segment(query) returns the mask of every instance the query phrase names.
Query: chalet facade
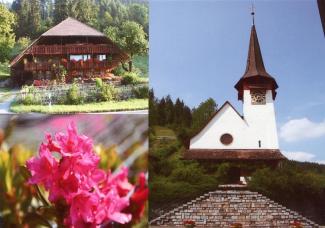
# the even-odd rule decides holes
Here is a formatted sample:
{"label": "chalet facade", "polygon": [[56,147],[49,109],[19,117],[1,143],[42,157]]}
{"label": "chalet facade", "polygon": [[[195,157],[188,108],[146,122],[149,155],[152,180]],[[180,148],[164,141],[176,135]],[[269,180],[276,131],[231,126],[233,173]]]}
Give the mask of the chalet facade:
{"label": "chalet facade", "polygon": [[[209,161],[232,162],[245,162],[245,164],[258,164],[276,167],[280,161],[286,159],[279,150],[274,103],[276,96],[276,90],[278,86],[275,79],[266,70],[264,65],[255,26],[253,23],[251,31],[246,70],[235,86],[238,93],[238,98],[243,104],[243,116],[228,102],[224,104],[198,134],[191,138],[189,148],[184,155],[185,159],[192,159]],[[238,181],[240,176],[249,176],[248,170],[236,170]]]}
{"label": "chalet facade", "polygon": [[128,59],[128,55],[122,51],[110,40],[102,33],[74,19],[69,17],[57,25],[47,31],[35,40],[23,51],[10,62],[10,66],[13,83],[17,85],[30,84],[36,80],[40,81],[57,79],[58,71],[64,67],[66,74],[65,82],[70,82],[75,78],[80,78],[86,81],[96,77],[107,78],[112,70],[117,67],[119,63]]}

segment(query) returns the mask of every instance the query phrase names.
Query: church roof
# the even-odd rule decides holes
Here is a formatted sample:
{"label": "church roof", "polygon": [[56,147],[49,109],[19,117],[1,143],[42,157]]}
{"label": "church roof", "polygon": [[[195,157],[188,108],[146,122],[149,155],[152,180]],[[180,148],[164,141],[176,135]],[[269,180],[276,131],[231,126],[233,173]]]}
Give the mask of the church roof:
{"label": "church roof", "polygon": [[67,18],[41,35],[42,37],[51,36],[97,36],[101,37],[105,36],[104,34],[89,26],[77,20],[70,17]]}
{"label": "church roof", "polygon": [[278,149],[189,149],[184,152],[184,159],[200,159],[204,160],[207,159],[228,161],[243,160],[282,160],[286,159]]}
{"label": "church roof", "polygon": [[242,84],[245,79],[248,79],[253,77],[257,77],[260,79],[266,79],[267,81],[271,81],[273,84],[274,89],[278,88],[278,86],[274,78],[266,71],[263,60],[259,43],[255,26],[253,23],[251,30],[249,46],[248,53],[246,69],[244,74],[240,80],[239,80],[235,86],[236,89],[238,90],[242,88]]}

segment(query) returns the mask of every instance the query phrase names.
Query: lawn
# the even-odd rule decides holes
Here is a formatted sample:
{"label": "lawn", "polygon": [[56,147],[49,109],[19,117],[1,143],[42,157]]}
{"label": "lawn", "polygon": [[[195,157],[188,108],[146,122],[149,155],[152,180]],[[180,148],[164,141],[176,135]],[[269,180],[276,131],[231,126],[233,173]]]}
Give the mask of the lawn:
{"label": "lawn", "polygon": [[103,102],[93,103],[78,105],[53,105],[50,107],[47,105],[31,105],[13,104],[10,108],[10,112],[21,113],[36,112],[45,113],[58,114],[77,113],[100,112],[120,111],[141,110],[148,109],[148,99],[132,99],[124,101],[115,101]]}
{"label": "lawn", "polygon": [[176,140],[176,136],[174,132],[174,131],[168,128],[159,126],[154,126],[155,135],[158,137],[162,137],[175,138]]}

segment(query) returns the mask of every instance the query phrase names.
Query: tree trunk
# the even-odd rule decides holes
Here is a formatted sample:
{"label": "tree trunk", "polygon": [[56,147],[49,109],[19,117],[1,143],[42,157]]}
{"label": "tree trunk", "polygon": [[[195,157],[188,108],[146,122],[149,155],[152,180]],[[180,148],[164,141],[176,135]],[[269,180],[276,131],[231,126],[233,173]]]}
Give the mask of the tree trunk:
{"label": "tree trunk", "polygon": [[132,60],[133,59],[129,60],[128,64],[129,66],[129,72],[132,72],[133,64]]}

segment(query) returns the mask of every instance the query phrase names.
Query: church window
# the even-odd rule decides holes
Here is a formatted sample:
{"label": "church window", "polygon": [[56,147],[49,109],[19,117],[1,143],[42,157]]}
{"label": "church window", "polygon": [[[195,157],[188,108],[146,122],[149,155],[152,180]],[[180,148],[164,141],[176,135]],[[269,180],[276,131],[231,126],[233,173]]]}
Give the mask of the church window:
{"label": "church window", "polygon": [[233,138],[231,134],[227,133],[223,134],[220,138],[220,142],[225,145],[228,145],[232,143],[233,142]]}
{"label": "church window", "polygon": [[261,140],[258,141],[259,147],[260,149],[261,147]]}
{"label": "church window", "polygon": [[251,103],[254,105],[262,104],[266,104],[266,92],[265,90],[255,89],[253,90],[251,90]]}

